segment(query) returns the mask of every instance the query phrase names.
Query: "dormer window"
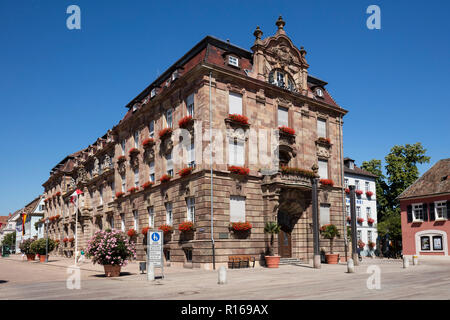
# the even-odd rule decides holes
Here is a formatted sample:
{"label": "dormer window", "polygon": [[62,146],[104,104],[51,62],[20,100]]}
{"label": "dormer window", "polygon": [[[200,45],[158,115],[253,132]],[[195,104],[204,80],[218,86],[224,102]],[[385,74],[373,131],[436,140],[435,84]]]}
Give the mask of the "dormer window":
{"label": "dormer window", "polygon": [[239,59],[237,57],[233,56],[228,56],[228,64],[232,66],[239,67]]}
{"label": "dormer window", "polygon": [[153,88],[151,91],[150,96],[152,99],[155,95],[156,97],[156,88]]}
{"label": "dormer window", "polygon": [[294,82],[290,75],[283,71],[279,70],[274,70],[269,73],[269,83],[288,90],[291,91],[296,92],[297,90]]}
{"label": "dormer window", "polygon": [[323,90],[321,88],[317,88],[315,91],[316,95],[321,98],[323,97]]}
{"label": "dormer window", "polygon": [[139,104],[135,103],[132,108],[132,111],[135,112],[137,110],[138,106],[138,105]]}
{"label": "dormer window", "polygon": [[174,81],[179,78],[179,73],[177,69],[176,71],[172,73],[171,78],[172,81]]}

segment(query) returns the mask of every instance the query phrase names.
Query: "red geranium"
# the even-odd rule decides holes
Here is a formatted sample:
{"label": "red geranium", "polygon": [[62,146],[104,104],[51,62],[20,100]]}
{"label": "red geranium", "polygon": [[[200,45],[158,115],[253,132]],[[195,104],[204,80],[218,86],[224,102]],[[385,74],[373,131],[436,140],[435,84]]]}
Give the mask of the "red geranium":
{"label": "red geranium", "polygon": [[69,240],[66,236],[63,240],[64,243],[67,243]]}
{"label": "red geranium", "polygon": [[193,168],[191,167],[187,167],[182,169],[177,173],[182,177],[183,177],[190,174],[193,170]]}
{"label": "red geranium", "polygon": [[57,192],[55,195],[56,197],[57,195],[57,197],[61,195],[61,192]]}
{"label": "red geranium", "polygon": [[350,222],[351,222],[351,217],[349,216],[347,216],[347,221]]}
{"label": "red geranium", "polygon": [[115,198],[119,198],[121,197],[126,193],[122,192],[116,192],[115,196],[117,197]]}
{"label": "red geranium", "polygon": [[295,130],[286,126],[280,126],[278,129],[283,132],[287,134],[294,135],[295,135]]}
{"label": "red geranium", "polygon": [[231,173],[242,175],[248,175],[249,173],[249,168],[237,166],[229,166],[228,169]]}
{"label": "red geranium", "polygon": [[143,230],[141,231],[144,236],[146,236],[148,232],[148,230],[151,228],[149,227],[145,227],[141,229]]}
{"label": "red geranium", "polygon": [[152,186],[154,183],[150,181],[148,181],[144,183],[141,187],[144,189],[146,189]]}
{"label": "red geranium", "polygon": [[246,221],[247,222],[232,222],[231,225],[231,229],[235,231],[247,231],[251,229],[252,229],[252,224]]}
{"label": "red geranium", "polygon": [[374,223],[374,219],[372,218],[368,218],[368,223],[372,225]]}
{"label": "red geranium", "polygon": [[362,249],[365,247],[365,243],[360,240],[358,240],[358,246],[361,250]]}
{"label": "red geranium", "polygon": [[319,180],[322,185],[328,185],[332,187],[334,184],[333,180],[331,179],[321,179]]}
{"label": "red geranium", "polygon": [[130,238],[136,236],[137,234],[136,230],[133,228],[132,228],[128,230],[127,234]]}
{"label": "red geranium", "polygon": [[158,227],[160,228],[157,228],[165,233],[169,232],[173,230],[173,227],[169,225],[165,224],[162,225]]}
{"label": "red geranium", "polygon": [[139,187],[132,187],[128,189],[129,194],[130,193],[133,193],[139,190]]}
{"label": "red geranium", "polygon": [[194,225],[193,222],[189,221],[185,221],[180,224],[178,228],[180,232],[181,231],[184,232],[188,231],[192,231],[194,229]]}
{"label": "red geranium", "polygon": [[360,224],[364,222],[364,218],[358,217],[360,218],[357,218],[358,223],[360,223]]}
{"label": "red geranium", "polygon": [[369,241],[368,244],[369,248],[373,249],[375,247],[376,243],[371,241]]}
{"label": "red geranium", "polygon": [[348,194],[350,193],[350,189],[349,188],[345,188],[345,193]]}
{"label": "red geranium", "polygon": [[371,197],[373,194],[373,192],[371,191],[367,191],[366,194],[367,197]]}
{"label": "red geranium", "polygon": [[229,115],[228,119],[232,121],[240,123],[246,125],[248,124],[248,118],[245,116],[238,114],[229,114]]}
{"label": "red geranium", "polygon": [[178,122],[180,128],[185,128],[190,124],[192,120],[192,116],[189,115],[184,117]]}
{"label": "red geranium", "polygon": [[330,138],[319,137],[317,141],[320,143],[332,144],[331,143],[331,142]]}
{"label": "red geranium", "polygon": [[139,153],[139,150],[136,148],[131,148],[129,151],[129,153],[130,155],[135,153]]}
{"label": "red geranium", "polygon": [[170,181],[172,177],[169,175],[165,174],[160,178],[160,182],[162,182],[162,183]]}
{"label": "red geranium", "polygon": [[72,243],[72,241],[73,243],[75,239],[74,238],[74,237],[72,237],[67,240]]}
{"label": "red geranium", "polygon": [[160,138],[162,138],[167,135],[171,134],[173,130],[172,128],[165,128],[161,130],[160,130],[158,134]]}
{"label": "red geranium", "polygon": [[61,216],[59,214],[55,216],[55,220],[61,219],[60,218]]}
{"label": "red geranium", "polygon": [[363,191],[361,190],[356,190],[355,193],[360,196],[361,195],[363,194]]}
{"label": "red geranium", "polygon": [[145,139],[142,143],[143,146],[146,147],[154,144],[155,142],[153,138],[149,138]]}
{"label": "red geranium", "polygon": [[118,162],[126,160],[126,157],[124,155],[120,155],[117,159]]}

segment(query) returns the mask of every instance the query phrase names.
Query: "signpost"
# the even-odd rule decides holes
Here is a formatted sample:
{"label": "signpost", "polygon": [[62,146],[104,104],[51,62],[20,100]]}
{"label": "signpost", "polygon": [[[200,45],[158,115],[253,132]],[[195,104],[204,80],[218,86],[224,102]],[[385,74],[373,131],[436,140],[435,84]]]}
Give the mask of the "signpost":
{"label": "signpost", "polygon": [[147,280],[149,281],[155,279],[155,267],[161,267],[162,278],[164,278],[164,274],[163,267],[164,264],[163,259],[163,232],[159,230],[148,230],[147,235]]}

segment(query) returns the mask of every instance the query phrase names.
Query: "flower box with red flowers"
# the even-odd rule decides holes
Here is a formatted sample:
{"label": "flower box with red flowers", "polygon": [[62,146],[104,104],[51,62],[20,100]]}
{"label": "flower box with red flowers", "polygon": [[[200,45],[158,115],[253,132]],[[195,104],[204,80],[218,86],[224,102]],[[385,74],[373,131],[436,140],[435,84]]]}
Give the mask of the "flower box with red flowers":
{"label": "flower box with red flowers", "polygon": [[152,146],[155,144],[155,140],[152,138],[149,138],[145,139],[142,143],[142,144],[144,148]]}
{"label": "flower box with red flowers", "polygon": [[136,148],[131,148],[128,153],[130,154],[128,155],[138,154],[140,151]]}
{"label": "flower box with red flowers", "polygon": [[281,126],[278,128],[282,134],[283,133],[290,135],[295,135],[295,130],[286,126]]}
{"label": "flower box with red flowers", "polygon": [[358,218],[357,217],[357,222],[361,224],[364,222],[364,218],[360,218],[362,217]]}
{"label": "flower box with red flowers", "polygon": [[139,187],[132,187],[128,189],[129,194],[130,193],[133,193],[139,190]]}
{"label": "flower box with red flowers", "polygon": [[325,186],[330,186],[331,188],[334,184],[334,181],[331,179],[321,179],[319,180],[321,184]]}
{"label": "flower box with red flowers", "polygon": [[159,179],[161,183],[169,182],[171,180],[172,176],[165,174]]}
{"label": "flower box with red flowers", "polygon": [[165,233],[171,232],[173,229],[173,227],[169,225],[165,224],[162,225],[157,228]]}
{"label": "flower box with red flowers", "polygon": [[371,241],[369,241],[368,244],[369,248],[373,249],[375,247],[376,243]]}
{"label": "flower box with red flowers", "polygon": [[141,232],[145,237],[147,235],[148,231],[149,229],[150,231],[150,227],[145,227],[143,228],[142,228]]}
{"label": "flower box with red flowers", "polygon": [[238,114],[229,114],[228,118],[227,119],[233,122],[238,123],[244,125],[248,125],[248,118],[246,116]]}
{"label": "flower box with red flowers", "polygon": [[193,120],[192,116],[189,115],[184,117],[178,122],[179,127],[182,128],[187,128],[191,123],[192,125]]}
{"label": "flower box with red flowers", "polygon": [[64,243],[67,243],[69,240],[66,236],[63,240]]}
{"label": "flower box with red flowers", "polygon": [[371,191],[367,191],[366,194],[366,196],[370,198],[371,196],[372,198],[373,192]]}
{"label": "flower box with red flowers", "polygon": [[183,177],[188,175],[192,173],[193,169],[192,167],[187,167],[182,169],[177,173],[182,177]]}
{"label": "flower box with red flowers", "polygon": [[172,134],[173,130],[172,128],[165,128],[161,130],[160,130],[158,134],[161,139]]}
{"label": "flower box with red flowers", "polygon": [[331,145],[331,141],[330,138],[327,138],[321,137],[317,139],[317,142],[321,144]]}
{"label": "flower box with red flowers", "polygon": [[183,232],[187,232],[192,231],[194,230],[194,226],[193,222],[189,221],[185,221],[185,222],[180,223],[179,228],[178,226],[179,231]]}
{"label": "flower box with red flowers", "polygon": [[316,174],[312,171],[304,169],[294,167],[282,166],[280,170],[282,174],[290,175],[296,175],[312,178],[316,177]]}
{"label": "flower box with red flowers", "polygon": [[360,240],[358,240],[358,246],[361,250],[362,249],[365,247],[365,243]]}
{"label": "flower box with red flowers", "polygon": [[142,186],[141,185],[142,189],[146,189],[152,186],[153,186],[154,183],[150,181],[145,182]]}
{"label": "flower box with red flowers", "polygon": [[72,237],[68,239],[68,242],[72,243],[76,240]]}
{"label": "flower box with red flowers", "polygon": [[250,170],[249,169],[249,168],[237,166],[229,166],[228,169],[231,173],[241,175],[248,175]]}
{"label": "flower box with red flowers", "polygon": [[367,222],[368,220],[368,224],[372,225],[375,221],[373,218],[368,218]]}
{"label": "flower box with red flowers", "polygon": [[50,219],[49,220],[52,222],[56,220],[56,216],[52,216],[48,218]]}
{"label": "flower box with red flowers", "polygon": [[363,191],[361,190],[356,190],[355,193],[359,196],[361,196],[363,193]]}
{"label": "flower box with red flowers", "polygon": [[137,233],[135,229],[133,228],[132,228],[127,231],[127,235],[131,238],[137,235]]}
{"label": "flower box with red flowers", "polygon": [[61,216],[59,214],[55,216],[55,220],[59,220]]}
{"label": "flower box with red flowers", "polygon": [[120,155],[117,159],[117,162],[121,162],[126,160],[126,157],[124,155]]}
{"label": "flower box with red flowers", "polygon": [[248,231],[252,229],[252,224],[246,221],[247,222],[234,222],[230,223],[230,229],[234,231],[240,232],[241,231]]}
{"label": "flower box with red flowers", "polygon": [[61,195],[61,192],[58,192],[54,195],[57,197]]}
{"label": "flower box with red flowers", "polygon": [[116,192],[115,196],[117,197],[115,198],[119,198],[123,196],[124,196],[125,193],[123,192]]}
{"label": "flower box with red flowers", "polygon": [[350,189],[349,188],[345,188],[345,192],[346,194],[350,194]]}

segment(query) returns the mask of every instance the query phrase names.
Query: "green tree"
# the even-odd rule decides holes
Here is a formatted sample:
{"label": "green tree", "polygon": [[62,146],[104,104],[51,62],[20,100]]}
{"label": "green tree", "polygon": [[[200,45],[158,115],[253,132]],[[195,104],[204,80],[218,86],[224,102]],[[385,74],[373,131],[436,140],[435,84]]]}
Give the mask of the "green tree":
{"label": "green tree", "polygon": [[369,161],[363,161],[361,168],[377,176],[375,180],[376,186],[377,211],[377,219],[381,221],[382,213],[386,212],[388,206],[388,202],[387,195],[389,191],[389,187],[385,180],[386,178],[382,171],[381,160],[373,159]]}
{"label": "green tree", "polygon": [[2,242],[2,245],[7,245],[11,248],[13,246],[15,246],[16,240],[16,233],[15,231],[11,233],[6,234]]}

